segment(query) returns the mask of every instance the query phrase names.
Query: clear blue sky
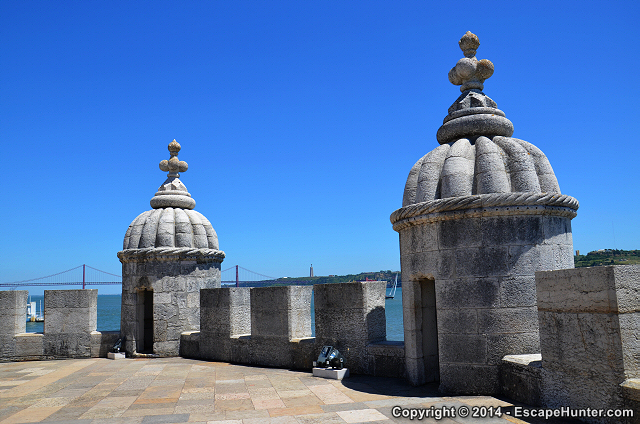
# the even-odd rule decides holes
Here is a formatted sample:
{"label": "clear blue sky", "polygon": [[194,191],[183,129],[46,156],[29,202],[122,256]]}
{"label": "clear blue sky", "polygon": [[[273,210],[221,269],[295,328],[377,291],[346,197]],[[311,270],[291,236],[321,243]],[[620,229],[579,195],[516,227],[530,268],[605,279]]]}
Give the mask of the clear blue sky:
{"label": "clear blue sky", "polygon": [[[639,1],[513,2],[346,1],[84,2],[85,1],[0,1],[0,123],[4,169],[1,217],[0,283],[38,277],[85,264],[119,275],[122,268],[117,258],[127,226],[141,212],[150,209],[149,201],[165,178],[157,163],[168,158],[167,144],[175,138],[183,147],[179,157],[190,165],[181,178],[197,202],[196,208],[212,222],[227,257],[221,268],[237,265],[274,277],[307,275],[312,262],[317,275],[400,269],[398,238],[388,218],[400,206],[406,177],[414,162],[438,145],[435,134],[460,89],[448,83],[447,72],[463,56],[456,43],[468,29],[480,37],[479,59],[490,59],[496,67],[484,90],[515,125],[514,136],[535,144],[549,157],[563,192],[580,200],[578,215],[573,221],[574,248],[585,252],[601,248],[640,249],[637,125],[640,121],[639,102],[632,96],[640,64],[637,35]],[[100,293],[119,292],[118,286],[100,287]]]}

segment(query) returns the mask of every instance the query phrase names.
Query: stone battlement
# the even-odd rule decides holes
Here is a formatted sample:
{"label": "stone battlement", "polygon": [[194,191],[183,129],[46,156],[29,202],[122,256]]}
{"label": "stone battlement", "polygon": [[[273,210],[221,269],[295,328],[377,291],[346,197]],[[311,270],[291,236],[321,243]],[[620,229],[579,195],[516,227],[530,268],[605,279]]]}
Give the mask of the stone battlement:
{"label": "stone battlement", "polygon": [[[200,331],[184,331],[179,337],[179,355],[210,360],[309,370],[324,344],[334,346],[343,354],[348,368],[354,373],[395,377],[404,376],[404,342],[386,341],[385,293],[386,282],[377,281],[318,285],[253,288],[210,288],[200,290]],[[27,291],[0,291],[0,318],[4,324],[0,328],[0,360],[37,360],[41,359],[105,357],[120,336],[120,332],[97,332],[97,290],[46,290],[44,303],[45,325],[43,333],[26,333],[26,317]],[[311,290],[315,291],[315,338],[311,330]]]}
{"label": "stone battlement", "polygon": [[355,282],[314,285],[315,337],[311,337],[311,302],[312,288],[307,286],[296,286],[253,288],[222,288],[202,289],[200,299],[200,332],[186,332],[182,334],[180,355],[210,360],[310,370],[323,345],[333,345],[341,352],[349,369],[355,373],[396,377],[404,375],[404,342],[386,342],[385,294],[386,282]]}
{"label": "stone battlement", "polygon": [[0,360],[29,360],[40,359],[104,357],[119,337],[119,332],[97,332],[97,289],[89,290],[44,290],[44,312],[45,322],[43,333],[26,333],[26,308],[28,295],[28,291],[0,291],[0,319],[3,323],[0,327]]}

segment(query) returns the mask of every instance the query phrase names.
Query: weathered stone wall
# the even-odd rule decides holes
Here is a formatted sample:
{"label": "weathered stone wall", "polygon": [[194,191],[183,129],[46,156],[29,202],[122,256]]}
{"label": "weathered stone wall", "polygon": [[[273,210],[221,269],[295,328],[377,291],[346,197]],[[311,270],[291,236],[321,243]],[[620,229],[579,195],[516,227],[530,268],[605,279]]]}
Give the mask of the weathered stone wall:
{"label": "weathered stone wall", "polygon": [[27,291],[0,291],[0,360],[30,360],[62,358],[104,357],[120,336],[120,332],[96,332],[97,316],[97,290],[46,290],[44,303],[45,307],[45,324],[43,333],[26,333],[26,315]]}
{"label": "weathered stone wall", "polygon": [[[539,310],[543,389],[542,403],[549,407],[570,406],[574,408],[621,409],[625,403],[625,393],[621,384],[640,377],[640,282],[640,266],[609,266],[536,273],[538,306]],[[608,420],[602,419],[591,422],[621,422],[614,419]],[[628,402],[634,401],[627,394]],[[630,394],[634,391],[626,388]]]}
{"label": "weathered stone wall", "polygon": [[44,330],[43,349],[54,356],[59,357],[91,357],[91,333],[97,329],[97,289],[89,289],[85,290],[44,290]]}
{"label": "weathered stone wall", "polygon": [[314,285],[315,295],[314,299],[316,331],[316,339],[319,345],[332,345],[340,351],[349,365],[350,372],[367,374],[372,373],[373,364],[368,363],[363,359],[368,358],[366,354],[367,346],[373,343],[382,342],[386,340],[385,296],[386,282],[356,282],[346,283]]}
{"label": "weathered stone wall", "polygon": [[[125,349],[128,354],[147,352],[161,356],[178,356],[181,333],[187,331],[198,331],[200,327],[200,289],[220,287],[220,261],[203,260],[199,261],[195,258],[178,258],[165,261],[161,258],[132,260],[123,261],[123,275],[121,321],[121,332],[126,339]],[[151,327],[144,328],[145,302],[150,300],[152,304],[146,308],[152,308]],[[145,343],[140,335],[148,331],[152,332],[152,340],[146,339],[153,345],[140,347]]]}
{"label": "weathered stone wall", "polygon": [[395,377],[404,376],[404,344],[400,342],[385,342],[386,324],[384,310],[385,282],[354,283],[315,285],[316,337],[311,337],[310,314],[311,287],[294,286],[261,288],[225,288],[205,289],[201,290],[201,324],[199,333],[187,332],[182,334],[183,354],[192,357],[265,366],[289,367],[297,369],[311,369],[323,345],[329,344],[338,348],[343,355],[350,372]]}
{"label": "weathered stone wall", "polygon": [[16,348],[17,350],[15,335],[26,332],[26,308],[28,295],[27,291],[19,290],[14,291],[0,291],[0,356],[3,358],[9,358],[17,355]]}
{"label": "weathered stone wall", "polygon": [[539,353],[535,271],[573,268],[571,224],[568,216],[553,216],[557,208],[541,206],[499,207],[434,214],[415,224],[399,229],[403,288],[403,299],[407,368],[413,384],[439,380],[444,392],[496,394],[500,392],[499,365],[504,355]]}

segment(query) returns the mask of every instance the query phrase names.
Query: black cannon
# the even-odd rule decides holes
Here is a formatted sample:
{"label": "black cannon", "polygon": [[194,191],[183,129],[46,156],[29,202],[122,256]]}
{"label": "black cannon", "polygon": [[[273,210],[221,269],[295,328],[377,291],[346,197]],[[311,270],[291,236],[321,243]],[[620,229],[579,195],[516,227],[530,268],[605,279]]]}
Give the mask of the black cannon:
{"label": "black cannon", "polygon": [[325,368],[344,369],[344,358],[337,349],[331,346],[324,346],[316,362],[317,367]]}

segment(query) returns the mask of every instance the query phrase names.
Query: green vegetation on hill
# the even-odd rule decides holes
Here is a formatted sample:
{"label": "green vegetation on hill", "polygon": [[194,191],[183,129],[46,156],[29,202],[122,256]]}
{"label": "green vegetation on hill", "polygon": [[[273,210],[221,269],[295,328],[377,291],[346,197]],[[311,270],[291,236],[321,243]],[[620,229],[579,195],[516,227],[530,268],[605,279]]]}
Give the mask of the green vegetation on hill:
{"label": "green vegetation on hill", "polygon": [[289,284],[289,281],[294,281],[298,284],[303,281],[309,284],[341,283],[345,282],[356,281],[375,280],[393,282],[397,273],[399,280],[400,278],[400,272],[388,270],[384,271],[382,270],[378,272],[367,272],[356,274],[351,274],[339,276],[337,275],[310,277],[283,278],[277,279],[278,283],[284,284]]}
{"label": "green vegetation on hill", "polygon": [[586,267],[612,265],[623,265],[640,264],[640,250],[633,250],[601,249],[601,250],[589,252],[587,255],[578,255],[574,256],[574,261],[575,267]]}

